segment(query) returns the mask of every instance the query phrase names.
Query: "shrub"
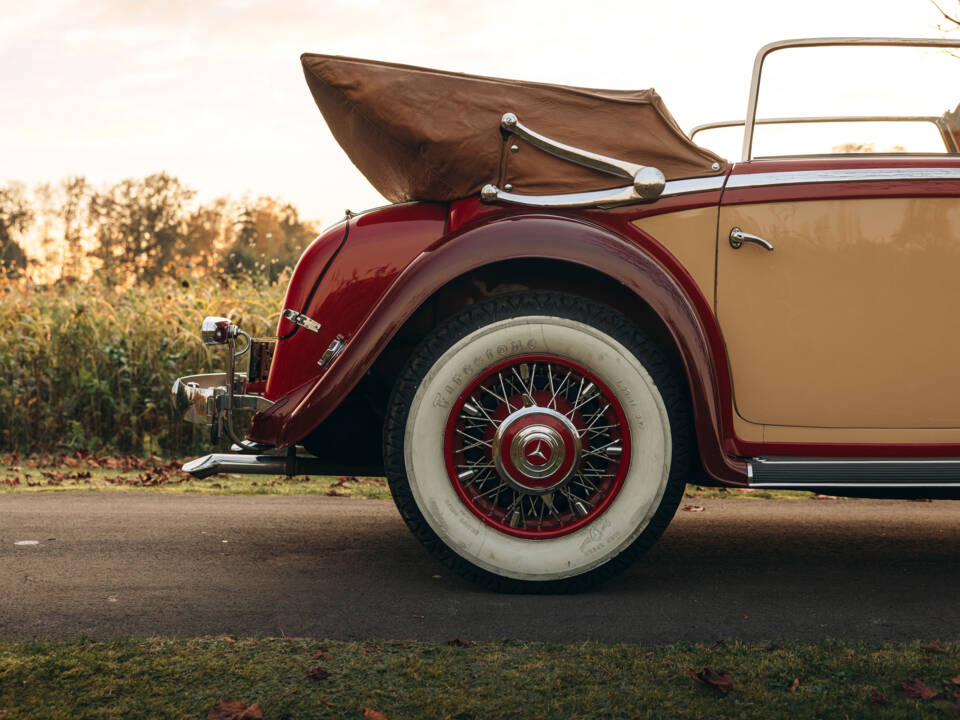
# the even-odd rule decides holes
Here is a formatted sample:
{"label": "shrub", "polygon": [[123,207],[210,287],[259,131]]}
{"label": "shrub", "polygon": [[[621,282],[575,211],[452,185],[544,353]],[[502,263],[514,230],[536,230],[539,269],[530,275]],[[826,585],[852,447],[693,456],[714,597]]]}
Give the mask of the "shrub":
{"label": "shrub", "polygon": [[223,351],[212,351],[201,344],[199,329],[202,318],[210,313],[228,316],[253,336],[274,334],[286,282],[284,278],[274,283],[238,278],[161,278],[151,283],[122,288],[95,278],[88,281],[45,286],[0,277],[0,451],[36,452],[78,448],[97,450],[173,454],[196,450],[206,445],[205,433],[182,422],[174,412],[170,399],[171,383],[180,375],[223,370]]}

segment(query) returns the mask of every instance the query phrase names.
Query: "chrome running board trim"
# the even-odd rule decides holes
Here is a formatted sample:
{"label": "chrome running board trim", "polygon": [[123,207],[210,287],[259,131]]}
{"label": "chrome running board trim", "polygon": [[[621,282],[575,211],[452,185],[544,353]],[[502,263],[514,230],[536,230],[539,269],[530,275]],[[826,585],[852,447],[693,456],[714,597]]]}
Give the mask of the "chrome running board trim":
{"label": "chrome running board trim", "polygon": [[869,458],[849,459],[815,458],[761,458],[752,459],[749,465],[750,488],[796,488],[800,489],[819,488],[906,488],[929,487],[945,488],[960,487],[960,458],[920,458],[912,459]]}
{"label": "chrome running board trim", "polygon": [[824,183],[833,183],[902,181],[960,180],[960,168],[948,167],[929,167],[927,168],[887,168],[833,169],[746,173],[731,176],[725,185],[728,190],[779,185],[800,185]]}

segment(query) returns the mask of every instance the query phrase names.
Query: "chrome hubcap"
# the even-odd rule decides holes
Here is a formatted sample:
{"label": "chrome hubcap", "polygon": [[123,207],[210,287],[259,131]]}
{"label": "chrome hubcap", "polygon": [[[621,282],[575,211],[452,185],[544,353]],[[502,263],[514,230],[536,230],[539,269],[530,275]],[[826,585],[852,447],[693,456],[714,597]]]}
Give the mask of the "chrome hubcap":
{"label": "chrome hubcap", "polygon": [[495,467],[501,478],[514,488],[526,493],[539,494],[551,493],[563,487],[569,480],[579,464],[581,447],[580,435],[570,419],[553,409],[540,407],[526,407],[515,411],[506,417],[499,426],[494,436],[492,453]]}

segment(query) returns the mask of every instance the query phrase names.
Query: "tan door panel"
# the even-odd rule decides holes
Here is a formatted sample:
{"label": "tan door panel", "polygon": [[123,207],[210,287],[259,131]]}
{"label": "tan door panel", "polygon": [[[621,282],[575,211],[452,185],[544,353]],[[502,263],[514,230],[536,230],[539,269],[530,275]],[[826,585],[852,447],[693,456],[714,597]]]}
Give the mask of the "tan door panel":
{"label": "tan door panel", "polygon": [[[762,203],[721,207],[719,225],[717,314],[730,360],[737,413],[747,421],[771,425],[834,428],[960,428],[960,198],[881,198]],[[735,225],[774,244],[772,253],[748,243],[734,250],[726,238]]]}

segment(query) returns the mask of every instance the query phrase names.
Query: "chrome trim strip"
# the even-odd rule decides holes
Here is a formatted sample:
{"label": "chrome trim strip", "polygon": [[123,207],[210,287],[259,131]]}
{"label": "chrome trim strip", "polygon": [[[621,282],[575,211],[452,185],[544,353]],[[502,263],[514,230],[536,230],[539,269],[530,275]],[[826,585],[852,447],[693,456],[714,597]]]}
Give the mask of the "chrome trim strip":
{"label": "chrome trim strip", "polygon": [[501,202],[532,207],[549,208],[574,208],[595,207],[604,208],[642,201],[632,186],[589,192],[548,195],[530,195],[513,193],[500,189],[493,185],[485,185],[481,192],[481,198],[484,203]]}
{"label": "chrome trim strip", "polygon": [[772,52],[788,48],[834,46],[886,46],[960,48],[960,39],[894,38],[868,37],[828,37],[820,38],[791,39],[774,42],[764,46],[757,52],[752,73],[750,91],[747,108],[741,157],[743,162],[748,162],[751,158],[759,86],[764,60]]}
{"label": "chrome trim strip", "polygon": [[712,176],[710,177],[693,178],[667,181],[666,186],[660,197],[671,196],[722,189],[726,180],[726,176]]}
{"label": "chrome trim strip", "polygon": [[[508,192],[493,185],[486,185],[481,192],[483,202],[500,202],[542,208],[569,209],[593,207],[606,208],[633,203],[650,202],[650,198],[641,197],[633,186],[596,191],[549,195],[530,195]],[[658,198],[722,189],[728,176],[714,176],[670,181],[665,183],[665,188]]]}
{"label": "chrome trim strip", "polygon": [[778,488],[943,488],[960,487],[960,458],[853,458],[849,459],[825,458],[767,458],[760,457],[752,459],[749,465],[753,472],[749,487]]}
{"label": "chrome trim strip", "polygon": [[877,168],[875,169],[843,169],[798,171],[759,173],[749,173],[731,176],[727,183],[727,189],[781,185],[847,182],[925,180],[960,180],[960,168]]}
{"label": "chrome trim strip", "polygon": [[836,459],[823,458],[809,459],[785,459],[753,458],[752,463],[769,465],[778,467],[819,465],[824,466],[855,466],[888,465],[918,466],[923,465],[953,465],[960,469],[960,459],[956,458],[902,458]]}

